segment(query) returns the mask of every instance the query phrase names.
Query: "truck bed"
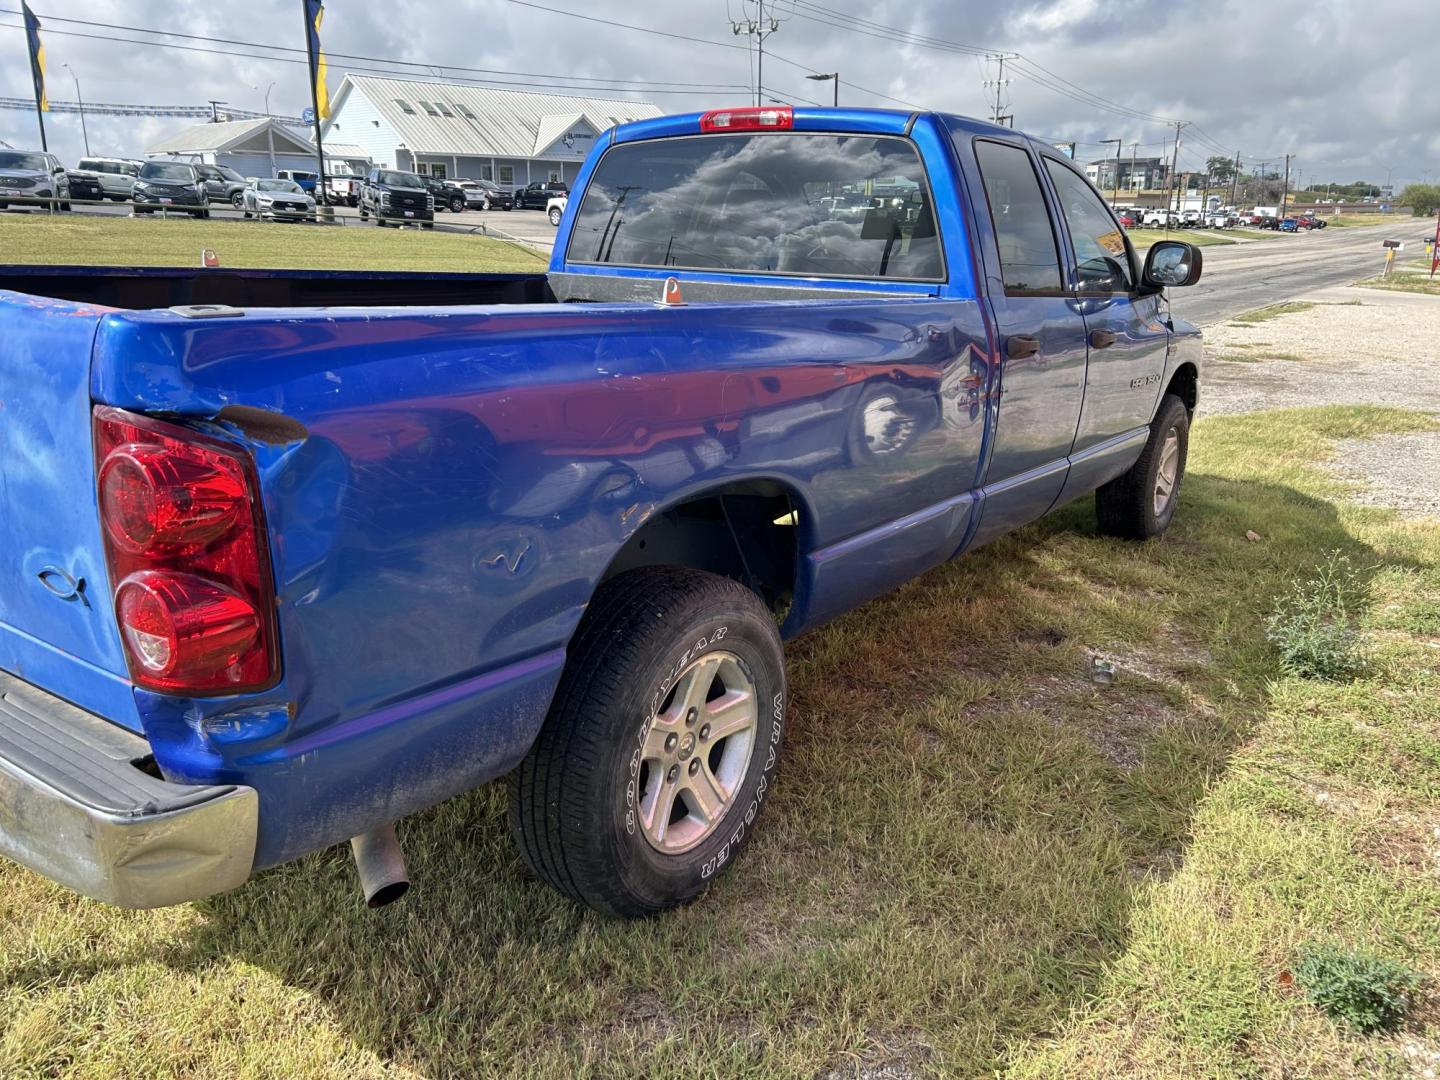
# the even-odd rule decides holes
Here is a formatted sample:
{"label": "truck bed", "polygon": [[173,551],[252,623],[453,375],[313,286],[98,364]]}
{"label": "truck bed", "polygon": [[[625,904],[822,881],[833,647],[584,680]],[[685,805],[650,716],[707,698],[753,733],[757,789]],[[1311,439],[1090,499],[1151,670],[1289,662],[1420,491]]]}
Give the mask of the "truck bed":
{"label": "truck bed", "polygon": [[0,289],[113,308],[143,309],[198,305],[245,307],[401,306],[523,304],[554,302],[544,274],[489,274],[161,267],[0,265]]}

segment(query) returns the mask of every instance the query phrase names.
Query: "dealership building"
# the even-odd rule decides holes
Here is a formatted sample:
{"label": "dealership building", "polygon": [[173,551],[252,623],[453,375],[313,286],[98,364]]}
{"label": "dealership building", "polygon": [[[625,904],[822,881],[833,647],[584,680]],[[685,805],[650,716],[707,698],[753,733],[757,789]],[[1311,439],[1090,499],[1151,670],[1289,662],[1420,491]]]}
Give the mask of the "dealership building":
{"label": "dealership building", "polygon": [[348,74],[331,98],[331,116],[322,129],[322,140],[357,148],[376,165],[447,178],[489,179],[505,187],[522,187],[534,181],[573,180],[598,135],[615,124],[661,115],[661,109],[645,102],[490,89],[478,86],[404,80]]}
{"label": "dealership building", "polygon": [[[147,157],[231,167],[244,176],[274,177],[282,169],[313,171],[317,165],[313,143],[299,130],[272,117],[197,124],[176,132],[146,149]],[[337,142],[334,146],[326,144],[327,172],[365,172],[370,162],[363,149]]]}

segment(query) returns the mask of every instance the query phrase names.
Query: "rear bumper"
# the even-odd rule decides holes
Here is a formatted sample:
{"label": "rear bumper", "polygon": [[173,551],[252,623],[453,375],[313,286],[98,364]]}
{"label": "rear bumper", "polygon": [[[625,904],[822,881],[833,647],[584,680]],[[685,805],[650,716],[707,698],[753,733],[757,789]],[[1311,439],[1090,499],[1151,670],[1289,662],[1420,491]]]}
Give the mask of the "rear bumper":
{"label": "rear bumper", "polygon": [[79,893],[122,907],[145,908],[185,902],[236,887],[250,876],[255,854],[259,801],[253,789],[238,785],[190,785],[167,783],[134,764],[150,757],[150,744],[140,737],[4,672],[0,672],[0,853]]}

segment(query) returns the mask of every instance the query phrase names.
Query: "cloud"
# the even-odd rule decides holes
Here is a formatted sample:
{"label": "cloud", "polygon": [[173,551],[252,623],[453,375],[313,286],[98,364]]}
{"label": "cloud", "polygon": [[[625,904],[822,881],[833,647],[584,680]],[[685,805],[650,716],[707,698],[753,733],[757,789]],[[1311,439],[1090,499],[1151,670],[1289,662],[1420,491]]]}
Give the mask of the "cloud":
{"label": "cloud", "polygon": [[[1006,4],[968,0],[840,0],[824,7],[878,23],[983,48],[1016,51],[1087,91],[1146,113],[1194,122],[1181,147],[1182,167],[1198,167],[1219,146],[1251,162],[1292,153],[1306,180],[1411,179],[1436,171],[1440,105],[1421,29],[1434,25],[1434,0],[1373,0],[1365,5],[1326,0],[1037,0]],[[604,91],[605,96],[635,96],[676,112],[745,101],[755,67],[720,0],[663,3],[652,0],[535,0],[549,6],[714,41],[706,46],[568,18],[504,0],[464,0],[443,6],[407,0],[372,6],[331,0],[325,34],[328,51],[592,79],[639,79],[731,84],[699,94]],[[805,81],[805,71],[841,71],[841,104],[894,106],[866,90],[966,115],[989,116],[992,101],[982,83],[995,69],[977,56],[908,45],[831,26],[780,0],[781,28],[766,42],[766,96],[829,101],[829,86]],[[90,102],[202,104],[212,98],[259,111],[271,82],[271,109],[294,116],[308,104],[305,69],[299,64],[120,43],[121,33],[52,21],[47,22],[52,98],[73,99],[69,62]],[[43,23],[47,14],[297,46],[304,45],[299,5],[289,0],[189,6],[179,28],[172,0],[93,0],[82,7],[34,0]],[[1141,144],[1140,154],[1160,154],[1175,134],[1163,123],[1116,115],[1044,87],[1024,66],[1009,65],[1002,95],[1020,128],[1056,141],[1078,141],[1082,159],[1108,153],[1098,140],[1116,137]],[[132,155],[187,121],[90,117],[90,142],[96,152]],[[28,96],[28,71],[18,29],[0,29],[0,95]],[[70,163],[82,153],[78,119],[72,114],[48,115],[53,147]],[[33,113],[0,109],[0,139],[27,148],[37,143]],[[348,65],[369,63],[331,59],[332,90]],[[61,35],[61,28],[93,33],[102,40]]]}

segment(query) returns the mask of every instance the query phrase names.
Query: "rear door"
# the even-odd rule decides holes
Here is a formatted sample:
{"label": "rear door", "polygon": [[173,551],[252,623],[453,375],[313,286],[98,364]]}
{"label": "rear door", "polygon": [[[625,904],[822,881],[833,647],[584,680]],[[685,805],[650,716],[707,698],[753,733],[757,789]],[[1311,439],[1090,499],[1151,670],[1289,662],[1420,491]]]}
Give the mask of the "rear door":
{"label": "rear door", "polygon": [[1086,358],[1085,325],[1076,297],[1068,286],[1058,237],[1039,174],[1037,159],[1024,141],[985,137],[973,141],[984,197],[976,197],[976,212],[988,218],[988,226],[980,229],[1000,353],[1000,404],[995,437],[984,484],[985,511],[974,543],[980,543],[1046,513],[1062,489],[1083,400]]}
{"label": "rear door", "polygon": [[1138,292],[1138,272],[1122,227],[1090,183],[1064,160],[1043,153],[1044,164],[1068,239],[1067,260],[1084,320],[1088,350],[1088,362],[1083,405],[1071,455],[1078,458],[1099,445],[1145,427],[1153,416],[1161,388],[1169,335],[1159,311],[1160,294],[1142,295]]}

